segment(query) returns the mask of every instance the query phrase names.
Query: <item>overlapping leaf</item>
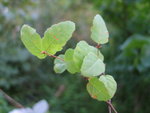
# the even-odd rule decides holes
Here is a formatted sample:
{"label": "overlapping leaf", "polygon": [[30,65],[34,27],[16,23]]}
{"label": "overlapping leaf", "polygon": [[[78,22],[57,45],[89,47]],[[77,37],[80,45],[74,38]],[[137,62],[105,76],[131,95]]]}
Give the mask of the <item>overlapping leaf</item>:
{"label": "overlapping leaf", "polygon": [[87,44],[85,41],[80,41],[77,45],[74,51],[73,59],[75,63],[75,64],[77,67],[79,71],[83,62],[84,57],[87,55],[88,55],[89,52],[91,52],[98,56],[102,61],[104,58],[100,51],[96,48]]}
{"label": "overlapping leaf", "polygon": [[103,83],[107,89],[109,94],[111,98],[113,97],[115,93],[117,88],[117,84],[113,77],[110,75],[104,75],[99,78],[99,79],[102,83],[103,81]]}
{"label": "overlapping leaf", "polygon": [[92,98],[96,99],[100,101],[106,101],[112,98],[114,95],[115,94],[117,85],[115,81],[112,76],[108,75],[102,75],[99,79],[95,77],[94,78],[90,78],[89,83],[87,85],[87,89]]}
{"label": "overlapping leaf", "polygon": [[109,34],[104,21],[102,17],[100,15],[96,15],[94,18],[93,23],[93,27],[92,25],[91,32],[92,32],[91,35],[92,40],[99,44],[104,44],[108,42]]}
{"label": "overlapping leaf", "polygon": [[[54,62],[54,71],[57,73],[63,73],[67,68],[66,62],[63,61],[59,59],[55,59]],[[59,55],[58,57],[62,58],[63,59],[64,59],[64,55]]]}
{"label": "overlapping leaf", "polygon": [[101,59],[93,53],[91,52],[89,53],[88,53],[87,57],[86,55],[83,61],[83,63],[81,69],[81,74],[84,76],[90,77],[95,76],[97,76],[104,72],[105,72],[105,65]]}
{"label": "overlapping leaf", "polygon": [[72,49],[68,49],[65,53],[65,61],[67,66],[67,70],[71,73],[73,74],[74,73],[78,72],[78,71],[73,59],[74,50]]}

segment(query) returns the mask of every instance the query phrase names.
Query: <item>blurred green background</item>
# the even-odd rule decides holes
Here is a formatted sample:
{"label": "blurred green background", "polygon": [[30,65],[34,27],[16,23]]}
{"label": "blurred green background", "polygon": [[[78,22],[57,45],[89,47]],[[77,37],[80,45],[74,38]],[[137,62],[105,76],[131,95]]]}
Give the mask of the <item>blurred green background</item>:
{"label": "blurred green background", "polygon": [[[42,37],[45,30],[53,24],[66,20],[70,20],[76,22],[76,31],[73,36],[73,37],[67,44],[62,51],[56,54],[64,53],[65,49],[70,48],[74,48],[76,44],[79,40],[87,40],[91,45],[95,45],[90,38],[90,29],[93,17],[98,13],[102,15],[107,25],[110,35],[110,40],[109,44],[103,46],[102,51],[105,57],[105,61],[107,68],[107,73],[113,75],[118,84],[117,92],[115,96],[112,100],[113,105],[114,105],[119,113],[150,113],[150,36],[150,0],[0,0],[0,88],[1,88],[15,99],[25,106],[30,106],[41,99],[45,99],[49,102],[51,113],[108,113],[107,105],[103,102],[99,102],[91,98],[85,89],[87,81],[84,80],[79,74],[75,75],[72,75],[67,72],[60,75],[53,72],[53,60],[55,59],[49,57],[44,60],[40,60],[30,54],[23,45],[20,39],[20,29],[23,24],[27,24],[37,29],[37,31]],[[9,113],[7,112],[15,108],[5,100],[1,94],[0,96],[0,113]]]}

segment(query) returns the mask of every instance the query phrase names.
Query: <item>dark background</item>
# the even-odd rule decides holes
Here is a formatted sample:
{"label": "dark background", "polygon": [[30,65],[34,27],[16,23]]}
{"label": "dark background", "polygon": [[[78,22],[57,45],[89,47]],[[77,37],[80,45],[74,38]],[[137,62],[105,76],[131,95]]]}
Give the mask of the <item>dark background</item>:
{"label": "dark background", "polygon": [[[23,24],[28,24],[37,29],[37,31],[42,37],[45,30],[53,24],[66,20],[70,20],[76,22],[76,30],[71,40],[67,44],[62,51],[56,54],[64,53],[65,49],[69,48],[74,48],[76,44],[79,40],[87,40],[92,45],[96,45],[90,38],[90,29],[93,17],[98,13],[102,15],[107,25],[110,35],[110,42],[102,47],[102,52],[105,57],[105,61],[107,68],[107,73],[113,75],[118,84],[118,88],[114,98],[112,100],[113,105],[114,105],[119,113],[150,113],[150,36],[150,0],[0,0],[0,88],[1,88],[15,99],[25,106],[31,106],[38,101],[45,98],[50,104],[50,113],[108,113],[108,111],[106,103],[97,101],[90,97],[86,90],[86,81],[79,74],[75,75],[72,75],[67,72],[60,75],[53,72],[53,58],[48,57],[44,60],[40,60],[30,54],[20,40],[20,29]],[[1,94],[0,96],[0,113],[9,113],[7,112],[15,108],[5,100]],[[61,88],[65,91],[58,94]]]}

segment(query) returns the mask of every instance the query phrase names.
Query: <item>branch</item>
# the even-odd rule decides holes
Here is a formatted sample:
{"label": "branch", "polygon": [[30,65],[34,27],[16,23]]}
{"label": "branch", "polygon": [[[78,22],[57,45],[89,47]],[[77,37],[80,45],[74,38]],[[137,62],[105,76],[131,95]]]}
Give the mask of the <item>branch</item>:
{"label": "branch", "polygon": [[45,54],[51,57],[56,58],[63,61],[65,60],[57,56],[53,55],[50,54],[45,51],[40,52],[43,54]]}
{"label": "branch", "polygon": [[118,113],[110,101],[105,102],[110,106],[108,107],[112,107],[110,108],[115,112],[113,113]]}
{"label": "branch", "polygon": [[12,98],[8,95],[1,89],[0,88],[0,93],[2,93],[2,94],[6,100],[14,106],[18,108],[24,108],[24,106],[19,103]]}
{"label": "branch", "polygon": [[[111,108],[108,104],[108,107],[109,113],[112,113]],[[111,101],[112,100],[108,101],[111,102]]]}

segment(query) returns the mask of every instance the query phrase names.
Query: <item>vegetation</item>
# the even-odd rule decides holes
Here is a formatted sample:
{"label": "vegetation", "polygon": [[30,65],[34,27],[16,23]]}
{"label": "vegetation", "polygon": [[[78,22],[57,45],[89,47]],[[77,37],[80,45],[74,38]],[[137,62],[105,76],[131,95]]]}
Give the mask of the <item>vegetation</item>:
{"label": "vegetation", "polygon": [[[22,29],[21,30],[21,39],[25,46],[32,54],[36,56],[40,59],[44,59],[47,56],[53,57],[55,58],[54,65],[55,63],[54,69],[56,73],[62,73],[66,70],[72,74],[76,73],[80,73],[90,81],[87,84],[87,89],[92,98],[96,99],[100,101],[104,101],[108,103],[109,106],[110,104],[110,110],[113,109],[117,113],[110,101],[110,100],[114,95],[116,91],[117,87],[117,85],[114,79],[111,75],[105,75],[105,65],[103,61],[104,60],[104,56],[102,54],[99,49],[101,46],[101,44],[104,44],[108,42],[108,37],[109,37],[107,29],[105,23],[103,19],[100,15],[96,15],[93,21],[93,25],[91,29],[92,34],[91,35],[92,40],[96,42],[98,46],[94,47],[89,45],[84,41],[80,41],[75,48],[76,49],[70,49],[72,48],[67,49],[64,55],[62,54],[58,56],[55,56],[55,53],[62,50],[64,48],[62,48],[71,37],[73,32],[75,31],[75,25],[72,21],[67,21],[61,22],[52,26],[45,31],[44,36],[42,39],[38,33],[37,34],[35,29],[27,25],[23,25]],[[99,78],[95,76],[100,76]]]}
{"label": "vegetation", "polygon": [[[91,19],[98,13],[102,15],[105,19],[110,35],[109,43],[103,46],[101,50],[105,57],[106,69],[106,73],[112,74],[118,84],[117,91],[111,102],[120,113],[149,113],[150,109],[148,105],[150,104],[149,93],[150,93],[148,89],[150,84],[149,59],[150,54],[149,50],[150,30],[149,32],[150,24],[149,22],[150,18],[150,12],[149,10],[150,4],[148,0],[114,0],[116,1],[108,0],[103,1],[91,0],[78,0],[74,1],[66,0],[50,0],[38,0],[34,1],[26,0],[15,0],[15,2],[11,0],[0,0],[0,73],[0,87],[16,100],[25,106],[29,106],[44,98],[48,101],[51,107],[50,110],[53,113],[90,113],[95,112],[106,113],[108,112],[106,104],[102,102],[96,101],[90,98],[85,88],[87,82],[77,74],[74,76],[65,71],[63,74],[55,74],[53,70],[53,59],[48,57],[43,60],[39,60],[35,57],[31,55],[27,51],[22,44],[20,40],[20,28],[25,23],[36,28],[41,37],[45,29],[49,27],[51,24],[58,23],[65,20],[71,20],[75,22],[77,30],[75,32],[72,39],[68,41],[64,49],[55,55],[63,54],[67,48],[74,48],[79,40],[86,40],[91,45],[96,45],[87,38],[91,35],[89,29],[92,24]],[[7,103],[3,96],[0,96],[0,112],[5,113],[15,108],[11,104]]]}

